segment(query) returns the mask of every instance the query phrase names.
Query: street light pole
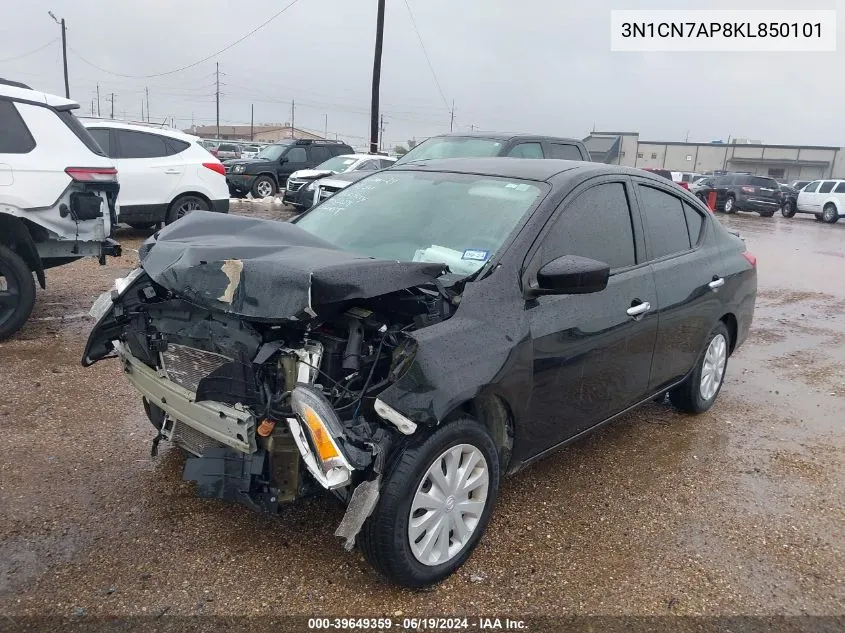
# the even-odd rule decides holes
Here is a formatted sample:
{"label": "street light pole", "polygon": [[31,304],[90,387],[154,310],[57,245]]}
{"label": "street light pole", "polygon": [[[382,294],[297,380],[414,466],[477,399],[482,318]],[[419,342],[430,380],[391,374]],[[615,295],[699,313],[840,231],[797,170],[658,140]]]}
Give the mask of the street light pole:
{"label": "street light pole", "polygon": [[382,52],[385,6],[385,0],[378,0],[378,5],[374,59],[372,79],[371,114],[370,145],[370,153],[377,153],[379,146],[379,95]]}
{"label": "street light pole", "polygon": [[68,73],[67,54],[66,31],[65,18],[59,19],[50,11],[47,12],[53,20],[60,25],[61,29],[63,60],[63,65],[65,89],[66,98],[69,98],[69,84]]}

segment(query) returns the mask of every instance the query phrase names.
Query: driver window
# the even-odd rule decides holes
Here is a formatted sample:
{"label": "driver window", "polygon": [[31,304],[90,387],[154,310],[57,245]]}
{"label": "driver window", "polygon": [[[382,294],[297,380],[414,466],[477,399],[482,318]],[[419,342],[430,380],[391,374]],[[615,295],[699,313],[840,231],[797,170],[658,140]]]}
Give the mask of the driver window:
{"label": "driver window", "polygon": [[541,265],[563,255],[575,255],[590,258],[608,264],[612,270],[632,266],[637,263],[630,208],[624,184],[615,182],[596,185],[579,194],[576,199],[568,203],[558,215],[541,248]]}

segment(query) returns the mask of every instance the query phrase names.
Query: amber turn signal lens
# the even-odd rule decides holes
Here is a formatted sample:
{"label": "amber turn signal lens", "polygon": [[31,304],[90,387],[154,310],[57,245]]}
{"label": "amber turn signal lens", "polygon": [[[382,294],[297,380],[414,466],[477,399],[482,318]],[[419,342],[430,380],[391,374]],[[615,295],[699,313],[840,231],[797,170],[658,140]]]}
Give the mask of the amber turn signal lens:
{"label": "amber turn signal lens", "polygon": [[321,460],[325,462],[331,459],[339,457],[338,451],[327,429],[314,410],[307,406],[303,408],[303,416],[308,427],[315,447]]}

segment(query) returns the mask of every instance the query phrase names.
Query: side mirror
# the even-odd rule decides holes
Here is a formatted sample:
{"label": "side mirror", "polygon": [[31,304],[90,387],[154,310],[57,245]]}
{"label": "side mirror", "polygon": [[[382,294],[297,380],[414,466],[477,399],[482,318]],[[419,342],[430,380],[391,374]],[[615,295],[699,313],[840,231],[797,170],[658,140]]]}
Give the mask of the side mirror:
{"label": "side mirror", "polygon": [[279,164],[284,164],[282,163],[288,162],[288,158],[285,157],[285,156],[281,156],[279,160]]}
{"label": "side mirror", "polygon": [[538,288],[531,288],[532,296],[559,294],[585,294],[599,292],[605,289],[608,283],[610,268],[608,264],[580,256],[568,255],[554,259],[542,266],[537,274]]}

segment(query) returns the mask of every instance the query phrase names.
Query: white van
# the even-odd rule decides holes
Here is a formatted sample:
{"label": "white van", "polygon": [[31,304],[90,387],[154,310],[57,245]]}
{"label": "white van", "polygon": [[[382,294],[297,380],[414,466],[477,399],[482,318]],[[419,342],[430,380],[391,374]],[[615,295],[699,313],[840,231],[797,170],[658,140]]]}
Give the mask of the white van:
{"label": "white van", "polygon": [[806,185],[799,191],[797,199],[797,213],[815,214],[816,218],[826,223],[832,224],[845,214],[845,180],[815,180]]}

